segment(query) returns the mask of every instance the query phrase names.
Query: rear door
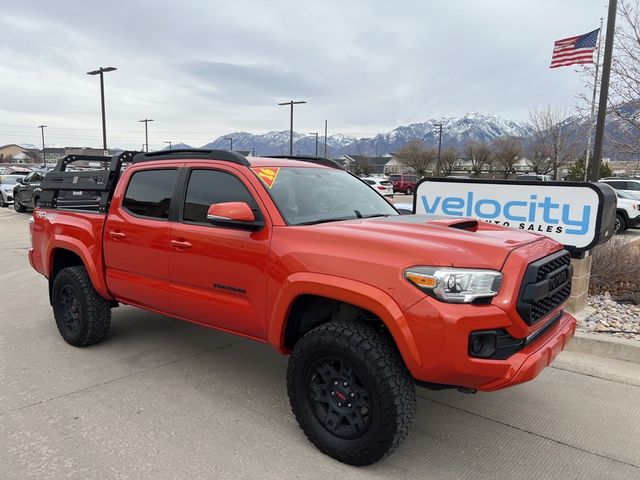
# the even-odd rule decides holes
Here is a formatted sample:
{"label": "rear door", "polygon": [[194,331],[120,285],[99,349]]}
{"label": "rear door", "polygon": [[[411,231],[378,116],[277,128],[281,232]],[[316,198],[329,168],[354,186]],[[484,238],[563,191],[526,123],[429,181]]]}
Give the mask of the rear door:
{"label": "rear door", "polygon": [[171,206],[178,175],[178,168],[162,168],[138,170],[131,175],[125,193],[115,197],[105,224],[104,237],[104,252],[107,285],[112,294],[121,301],[164,313],[169,313],[169,270],[168,259]]}
{"label": "rear door", "polygon": [[[181,196],[177,222],[173,223],[170,235],[169,263],[171,284],[171,304],[174,315],[190,320],[261,339],[266,338],[266,272],[270,254],[271,223],[266,215],[264,206],[256,201],[257,196],[252,186],[247,187],[240,173],[226,166],[212,167],[204,166],[185,170],[184,181],[185,188]],[[262,230],[255,232],[230,227],[214,226],[207,221],[207,210],[212,203],[245,202],[251,206],[257,219],[265,220],[265,226]]]}

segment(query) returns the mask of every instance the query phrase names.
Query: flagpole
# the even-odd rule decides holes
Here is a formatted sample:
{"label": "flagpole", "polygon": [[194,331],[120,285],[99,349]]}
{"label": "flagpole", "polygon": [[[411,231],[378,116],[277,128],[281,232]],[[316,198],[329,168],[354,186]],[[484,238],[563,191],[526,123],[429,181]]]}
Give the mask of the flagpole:
{"label": "flagpole", "polygon": [[594,123],[595,106],[597,93],[598,79],[602,39],[603,18],[601,17],[600,22],[601,20],[598,41],[598,48],[597,52],[595,73],[593,89],[592,101],[587,142],[587,146],[585,158],[584,171],[584,181],[588,181],[588,168],[590,159],[591,145],[593,133]]}

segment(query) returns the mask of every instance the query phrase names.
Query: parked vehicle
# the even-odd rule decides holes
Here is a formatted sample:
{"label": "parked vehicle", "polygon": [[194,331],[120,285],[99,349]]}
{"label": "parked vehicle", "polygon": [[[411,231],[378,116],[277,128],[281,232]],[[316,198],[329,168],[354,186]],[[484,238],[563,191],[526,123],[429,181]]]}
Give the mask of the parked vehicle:
{"label": "parked vehicle", "polygon": [[0,207],[6,207],[13,202],[13,191],[18,183],[18,181],[23,179],[25,175],[0,175]]}
{"label": "parked vehicle", "polygon": [[383,196],[393,196],[393,187],[390,181],[383,179],[385,178],[369,177],[362,177],[361,180],[362,180],[376,190]]}
{"label": "parked vehicle", "polygon": [[599,182],[607,183],[609,185],[617,191],[624,191],[630,194],[636,195],[640,194],[640,179],[635,178],[617,177],[607,177],[599,180]]}
{"label": "parked vehicle", "polygon": [[537,181],[546,182],[553,181],[553,180],[552,176],[548,175],[534,174],[522,174],[524,175],[520,175],[516,176],[515,180],[522,181]]}
{"label": "parked vehicle", "polygon": [[614,225],[615,233],[620,233],[630,228],[638,226],[640,223],[640,201],[637,197],[622,190],[616,190],[617,200],[616,216]]}
{"label": "parked vehicle", "polygon": [[0,167],[0,175],[1,175],[24,174],[26,174],[25,175],[31,171],[32,170],[26,167],[16,166],[7,166],[5,167]]}
{"label": "parked vehicle", "polygon": [[[42,198],[31,223],[32,247],[28,254],[31,265],[48,279],[49,296],[58,330],[65,341],[80,348],[103,341],[111,325],[111,308],[121,302],[271,344],[279,353],[290,354],[287,371],[287,389],[292,411],[308,439],[324,453],[351,465],[367,465],[382,459],[403,441],[415,416],[415,384],[431,388],[458,388],[465,392],[494,391],[534,379],[566,345],[575,332],[576,320],[562,309],[571,292],[570,254],[557,242],[544,236],[469,219],[399,215],[390,203],[330,159],[292,160],[241,156],[234,152],[210,150],[178,150],[147,153],[124,152],[112,162],[109,170],[67,173],[64,161],[42,181]],[[81,190],[99,192],[93,207],[60,193]],[[123,162],[132,164],[122,172]]]}
{"label": "parked vehicle", "polygon": [[18,184],[13,188],[14,207],[17,212],[24,212],[28,209],[32,209],[37,206],[41,195],[40,183],[50,168],[31,171],[23,178],[18,180]]}
{"label": "parked vehicle", "polygon": [[410,174],[394,175],[389,175],[389,180],[392,184],[393,188],[393,192],[401,192],[407,194],[411,194],[415,192],[417,182],[421,179],[417,174]]}

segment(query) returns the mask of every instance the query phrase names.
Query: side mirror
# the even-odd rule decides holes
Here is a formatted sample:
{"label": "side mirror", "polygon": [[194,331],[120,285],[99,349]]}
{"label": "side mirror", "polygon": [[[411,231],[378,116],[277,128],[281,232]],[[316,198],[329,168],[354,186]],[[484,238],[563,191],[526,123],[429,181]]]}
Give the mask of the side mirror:
{"label": "side mirror", "polygon": [[264,221],[257,221],[253,212],[247,203],[243,202],[225,202],[210,205],[207,214],[207,220],[214,225],[243,229],[254,231],[261,230],[264,226]]}

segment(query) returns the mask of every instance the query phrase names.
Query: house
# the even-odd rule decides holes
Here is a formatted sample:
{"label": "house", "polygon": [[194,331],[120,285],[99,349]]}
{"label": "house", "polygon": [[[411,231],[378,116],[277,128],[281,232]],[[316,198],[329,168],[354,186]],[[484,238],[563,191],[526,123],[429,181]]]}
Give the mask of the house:
{"label": "house", "polygon": [[0,147],[0,162],[30,163],[36,161],[37,161],[37,154],[35,154],[29,149],[20,146],[16,144],[8,144]]}
{"label": "house", "polygon": [[374,157],[359,155],[344,155],[335,160],[339,163],[348,171],[358,174],[370,175],[379,174],[379,175],[386,174],[386,166],[393,157],[389,154],[385,154],[385,155]]}

